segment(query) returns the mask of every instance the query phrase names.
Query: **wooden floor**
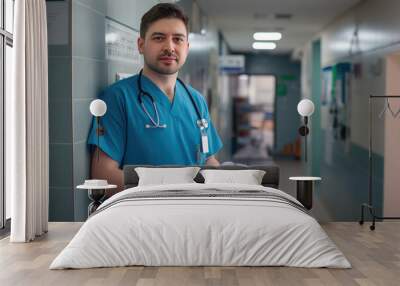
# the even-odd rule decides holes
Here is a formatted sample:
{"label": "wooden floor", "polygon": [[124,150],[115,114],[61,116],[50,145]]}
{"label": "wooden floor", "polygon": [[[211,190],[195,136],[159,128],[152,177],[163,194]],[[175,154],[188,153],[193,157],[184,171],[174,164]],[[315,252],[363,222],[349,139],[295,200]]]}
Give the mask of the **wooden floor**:
{"label": "wooden floor", "polygon": [[0,286],[17,285],[122,285],[150,286],[157,285],[175,286],[184,285],[224,285],[228,286],[241,285],[245,286],[278,285],[380,285],[385,286],[400,285],[400,222],[378,223],[375,232],[369,230],[368,225],[360,226],[356,223],[331,223],[323,225],[328,234],[343,252],[352,264],[353,268],[348,270],[332,269],[314,269],[279,267],[132,267],[77,270],[48,270],[49,265],[54,258],[59,253],[80,227],[81,223],[51,223],[48,234],[32,243],[22,244],[10,244],[8,237],[0,241]]}

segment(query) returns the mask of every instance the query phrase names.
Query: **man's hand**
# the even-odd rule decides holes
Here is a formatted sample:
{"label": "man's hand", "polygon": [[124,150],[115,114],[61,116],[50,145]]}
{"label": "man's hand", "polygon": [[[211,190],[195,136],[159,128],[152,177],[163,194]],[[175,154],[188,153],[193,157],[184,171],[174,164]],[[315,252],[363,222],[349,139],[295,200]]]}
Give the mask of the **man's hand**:
{"label": "man's hand", "polygon": [[[94,179],[103,179],[107,180],[109,184],[114,184],[118,186],[116,189],[108,190],[106,192],[106,198],[110,197],[123,189],[123,171],[118,167],[118,163],[112,159],[100,149],[97,146],[96,149],[92,154],[91,169],[91,177]],[[97,159],[97,152],[99,152],[99,159]]]}
{"label": "man's hand", "polygon": [[212,156],[208,157],[206,161],[206,165],[211,166],[220,166],[220,165],[219,161],[214,157],[216,156]]}

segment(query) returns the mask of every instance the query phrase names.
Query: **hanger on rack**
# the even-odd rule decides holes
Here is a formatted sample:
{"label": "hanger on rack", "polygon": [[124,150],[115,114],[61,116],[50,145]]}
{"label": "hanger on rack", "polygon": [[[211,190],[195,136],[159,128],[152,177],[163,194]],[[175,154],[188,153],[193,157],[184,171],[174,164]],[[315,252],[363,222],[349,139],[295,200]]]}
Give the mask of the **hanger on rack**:
{"label": "hanger on rack", "polygon": [[386,103],[382,111],[380,112],[379,117],[380,118],[384,115],[387,110],[389,110],[390,114],[394,117],[392,118],[397,118],[397,117],[400,113],[400,109],[396,112],[394,112],[390,105],[389,98],[386,98]]}

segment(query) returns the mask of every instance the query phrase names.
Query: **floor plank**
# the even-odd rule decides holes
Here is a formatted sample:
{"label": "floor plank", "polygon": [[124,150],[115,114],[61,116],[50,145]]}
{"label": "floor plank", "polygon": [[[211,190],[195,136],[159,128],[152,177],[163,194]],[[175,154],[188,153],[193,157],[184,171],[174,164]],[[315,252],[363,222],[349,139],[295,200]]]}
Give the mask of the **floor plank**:
{"label": "floor plank", "polygon": [[361,226],[354,222],[340,222],[323,224],[323,228],[343,252],[352,264],[353,269],[316,269],[281,267],[146,267],[142,266],[77,270],[64,270],[50,271],[48,267],[57,254],[64,248],[81,226],[81,223],[49,223],[49,233],[31,243],[10,243],[8,238],[0,240],[0,285],[64,285],[68,286],[77,285],[125,285],[148,286],[179,286],[183,285],[204,286],[218,286],[222,285],[233,286],[299,285],[309,286],[330,285],[392,286],[399,285],[400,261],[400,221],[378,223],[375,231],[369,231],[369,224]]}

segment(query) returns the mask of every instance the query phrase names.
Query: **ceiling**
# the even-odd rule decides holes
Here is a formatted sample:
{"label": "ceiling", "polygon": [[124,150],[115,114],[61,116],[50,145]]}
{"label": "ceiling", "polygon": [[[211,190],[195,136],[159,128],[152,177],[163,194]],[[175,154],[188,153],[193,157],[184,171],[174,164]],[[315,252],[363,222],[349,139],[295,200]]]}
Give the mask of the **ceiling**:
{"label": "ceiling", "polygon": [[[201,10],[210,17],[220,30],[232,51],[239,52],[249,52],[254,51],[251,46],[253,42],[253,32],[273,32],[277,31],[282,33],[282,39],[277,42],[277,47],[272,53],[290,53],[296,48],[301,47],[317,33],[336,18],[359,2],[361,0],[254,0],[197,0]],[[281,18],[276,18],[277,14],[281,14]],[[292,16],[287,19],[288,14]]]}

